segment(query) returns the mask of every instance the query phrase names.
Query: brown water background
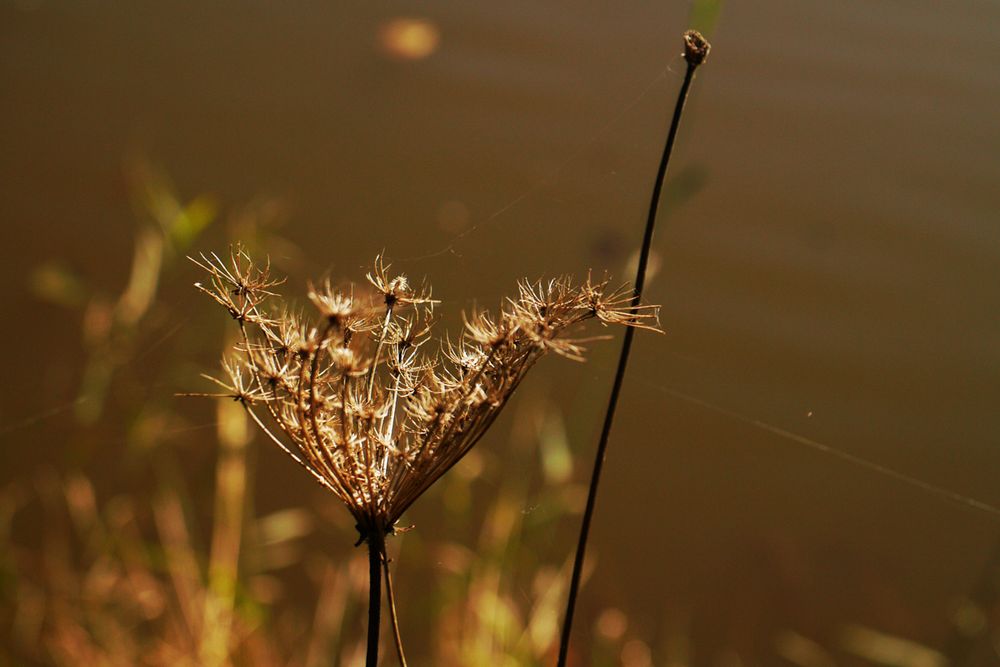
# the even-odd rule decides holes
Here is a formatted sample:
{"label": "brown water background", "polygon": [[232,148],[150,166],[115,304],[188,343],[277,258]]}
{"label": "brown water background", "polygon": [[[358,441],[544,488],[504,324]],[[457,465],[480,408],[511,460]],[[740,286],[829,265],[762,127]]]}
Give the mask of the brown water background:
{"label": "brown water background", "polygon": [[[1000,539],[1000,519],[821,451],[748,420],[757,420],[985,503],[1000,506],[1000,5],[991,1],[838,3],[810,1],[726,3],[711,37],[715,49],[696,82],[674,158],[675,198],[667,201],[654,244],[658,268],[646,297],[661,305],[665,336],[639,335],[609,456],[593,537],[597,561],[583,608],[614,604],[653,634],[675,621],[695,635],[703,664],[716,664],[716,647],[737,645],[769,665],[775,627],[788,627],[823,640],[855,624],[941,648],[952,634],[953,614],[978,584]],[[265,195],[282,203],[287,251],[275,258],[297,289],[309,275],[355,276],[382,249],[408,274],[431,277],[438,295],[454,308],[498,301],[518,277],[606,269],[623,278],[639,239],[652,178],[683,67],[678,45],[691,8],[685,3],[276,3],[65,3],[26,1],[0,4],[0,241],[5,250],[2,343],[6,361],[0,424],[9,427],[74,399],[80,373],[79,317],[38,300],[27,279],[41,263],[56,259],[110,292],[128,275],[136,226],[125,166],[139,154],[162,168],[186,197],[210,192],[229,213]],[[534,380],[534,396],[549,391],[570,422],[579,479],[588,468],[618,344],[604,343],[583,367],[547,363]],[[4,482],[61,456],[58,435],[72,428],[72,417],[63,414],[1,434]],[[426,59],[394,59],[379,42],[380,26],[399,16],[426,18],[440,34]],[[199,299],[192,290],[167,295],[184,310]],[[282,492],[262,477],[254,491],[266,499]],[[183,319],[185,336],[219,328]],[[212,353],[183,369],[195,377]],[[218,249],[220,234],[195,249]],[[502,448],[501,435],[481,446]]]}

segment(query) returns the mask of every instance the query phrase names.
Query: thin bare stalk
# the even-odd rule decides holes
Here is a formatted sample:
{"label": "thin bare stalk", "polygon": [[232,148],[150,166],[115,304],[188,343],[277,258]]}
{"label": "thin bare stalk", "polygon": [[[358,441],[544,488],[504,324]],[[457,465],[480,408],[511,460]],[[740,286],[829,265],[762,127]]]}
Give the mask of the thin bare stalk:
{"label": "thin bare stalk", "polygon": [[367,381],[367,395],[369,400],[371,400],[380,356],[386,337],[389,325],[391,321],[393,309],[393,305],[387,305],[385,319],[382,326],[373,361],[370,368]]}
{"label": "thin bare stalk", "polygon": [[389,612],[396,650],[401,667],[407,667],[407,663],[405,657],[398,622],[389,566],[389,561],[383,548],[382,557],[382,562],[384,570],[385,585]]}
{"label": "thin bare stalk", "polygon": [[[592,471],[587,501],[582,519],[561,634],[558,667],[566,667],[573,617],[578,596],[589,531],[594,512],[599,484],[614,418],[630,354],[635,328],[627,327],[625,334]],[[687,69],[675,105],[672,119],[654,185],[637,268],[631,305],[634,310],[640,305],[657,212],[666,173],[688,92],[698,66],[703,63],[710,49],[709,43],[696,31],[687,31],[684,36]]]}
{"label": "thin bare stalk", "polygon": [[367,644],[366,667],[377,667],[378,659],[381,613],[381,566],[382,552],[384,548],[384,539],[378,527],[372,527],[367,537],[369,561],[369,598]]}

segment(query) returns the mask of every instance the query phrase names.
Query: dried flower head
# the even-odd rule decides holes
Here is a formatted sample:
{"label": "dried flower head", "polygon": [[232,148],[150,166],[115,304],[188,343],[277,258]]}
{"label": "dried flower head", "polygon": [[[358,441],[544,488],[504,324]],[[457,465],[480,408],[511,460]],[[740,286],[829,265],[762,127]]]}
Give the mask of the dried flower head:
{"label": "dried flower head", "polygon": [[695,67],[704,63],[708,56],[711,49],[711,45],[702,34],[695,30],[689,30],[684,33],[683,39],[685,48],[684,53],[685,60],[691,65]]}
{"label": "dried flower head", "polygon": [[508,299],[496,315],[481,310],[466,315],[463,334],[456,340],[445,338],[436,350],[429,350],[433,300],[428,289],[413,290],[403,275],[391,275],[381,256],[367,277],[372,291],[359,286],[337,291],[329,282],[309,286],[308,297],[319,313],[312,321],[286,306],[268,307],[268,300],[277,300],[267,266],[257,269],[246,252],[236,246],[226,264],[215,253],[193,261],[210,274],[207,283],[195,285],[224,307],[239,324],[243,339],[223,365],[229,377],[222,395],[240,401],[261,429],[319,482],[342,500],[356,520],[362,538],[390,533],[403,512],[428,488],[462,458],[486,432],[532,365],[548,351],[581,360],[585,339],[570,337],[579,324],[594,318],[604,323],[655,329],[657,312],[652,306],[631,307],[627,290],[608,290],[608,280],[574,286],[568,278],[520,283],[518,296]]}

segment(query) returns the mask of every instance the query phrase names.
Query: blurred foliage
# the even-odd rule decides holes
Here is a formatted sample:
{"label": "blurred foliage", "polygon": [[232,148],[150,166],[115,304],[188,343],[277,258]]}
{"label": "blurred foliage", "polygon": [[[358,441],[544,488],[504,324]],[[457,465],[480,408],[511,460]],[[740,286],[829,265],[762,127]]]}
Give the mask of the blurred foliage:
{"label": "blurred foliage", "polygon": [[710,39],[716,27],[720,16],[723,4],[723,0],[693,0],[688,23],[688,27],[698,31]]}
{"label": "blurred foliage", "polygon": [[144,161],[138,159],[128,166],[134,205],[140,221],[136,234],[130,273],[127,283],[118,295],[108,295],[87,284],[86,280],[57,260],[44,261],[29,277],[29,285],[37,298],[64,307],[83,310],[82,337],[88,353],[76,407],[78,418],[85,423],[94,423],[103,411],[111,379],[116,369],[132,360],[144,320],[150,316],[161,282],[197,238],[216,218],[218,208],[212,197],[199,196],[186,203],[181,202],[168,178]]}
{"label": "blurred foliage", "polygon": [[[349,551],[356,534],[343,508],[317,491],[315,505],[257,510],[257,449],[272,446],[255,437],[237,404],[215,403],[212,423],[198,426],[170,393],[192,386],[198,369],[190,360],[213,358],[223,347],[222,333],[185,332],[179,308],[164,299],[162,291],[191,282],[177,261],[218,224],[220,208],[206,195],[182,203],[167,179],[142,162],[131,171],[139,218],[131,271],[120,293],[108,295],[56,259],[41,264],[29,280],[38,298],[80,312],[85,351],[76,419],[64,450],[54,449],[36,473],[10,481],[0,492],[0,665],[280,665],[310,667],[359,664],[363,651],[367,569],[363,553]],[[570,440],[585,442],[541,389],[526,387],[512,417],[508,442],[473,450],[413,512],[422,525],[389,540],[402,635],[412,665],[546,665],[554,662],[571,554],[562,548],[573,541],[586,490],[576,478]],[[570,664],[637,667],[702,664],[687,616],[672,614],[653,630],[611,606],[583,619]],[[779,633],[763,651],[786,664],[817,667],[851,663],[936,667],[946,663],[939,652],[859,623],[843,629],[842,635],[818,641],[790,628]],[[262,201],[228,218],[226,234],[288,257],[302,254],[271,232],[284,208],[274,201]],[[697,169],[680,173],[676,197],[698,190],[705,175]],[[743,664],[739,653],[725,645],[715,647],[711,664]],[[184,460],[196,455],[211,474],[192,475]],[[79,441],[99,451],[92,460],[72,454]],[[119,460],[123,445],[141,455],[127,467]],[[393,664],[388,631],[383,633],[385,663]],[[154,347],[162,358],[154,363],[149,354]]]}
{"label": "blurred foliage", "polygon": [[[285,508],[258,517],[253,500],[255,438],[238,406],[224,401],[216,405],[214,475],[210,478],[185,474],[186,446],[169,437],[175,432],[202,445],[208,442],[167,389],[192,384],[198,374],[187,356],[212,357],[223,347],[221,337],[198,334],[159,352],[158,364],[148,357],[151,348],[178,337],[178,308],[162,298],[164,287],[188,282],[177,262],[215,221],[220,209],[209,196],[198,196],[184,204],[166,178],[148,164],[137,161],[130,170],[139,220],[130,273],[119,294],[107,294],[56,259],[41,264],[29,280],[38,299],[80,311],[85,353],[75,422],[62,463],[57,455],[32,476],[12,481],[0,494],[0,627],[6,639],[0,646],[0,664],[111,665],[304,665],[356,664],[362,654],[367,573],[363,557],[324,554],[322,533],[345,546],[354,542],[354,529],[339,506],[321,503],[315,509]],[[573,466],[564,423],[553,407],[537,396],[515,418],[514,438],[519,444],[501,458],[475,454],[464,461],[427,505],[445,527],[460,536],[468,526],[480,526],[472,541],[429,539],[416,530],[399,536],[390,547],[405,554],[397,591],[404,642],[420,649],[410,657],[413,665],[542,664],[554,655],[567,563],[538,548],[582,502],[582,488],[570,481]],[[260,203],[228,221],[229,234],[292,256],[286,243],[264,230],[281,205]],[[107,468],[124,442],[142,455],[126,472]],[[602,649],[614,665],[623,634]],[[92,457],[72,454],[78,442],[91,442]],[[511,468],[539,473],[510,475]],[[478,499],[484,485],[497,488]],[[134,480],[122,487],[120,474]]]}
{"label": "blurred foliage", "polygon": [[69,267],[56,260],[49,260],[38,266],[29,277],[29,285],[32,291],[38,298],[56,305],[71,308],[79,308],[85,305],[90,295],[84,281]]}

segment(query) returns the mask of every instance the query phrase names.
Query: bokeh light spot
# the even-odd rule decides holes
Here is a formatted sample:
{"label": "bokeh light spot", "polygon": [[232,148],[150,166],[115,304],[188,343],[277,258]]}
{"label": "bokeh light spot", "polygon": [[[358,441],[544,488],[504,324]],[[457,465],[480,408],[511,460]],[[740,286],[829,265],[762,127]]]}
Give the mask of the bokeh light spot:
{"label": "bokeh light spot", "polygon": [[385,22],[378,28],[378,45],[384,54],[399,60],[419,60],[428,57],[438,48],[440,41],[440,31],[436,24],[426,19],[398,17]]}
{"label": "bokeh light spot", "polygon": [[599,635],[611,641],[616,641],[622,638],[627,630],[628,620],[626,616],[620,609],[614,608],[607,608],[599,616],[596,622],[596,629]]}

